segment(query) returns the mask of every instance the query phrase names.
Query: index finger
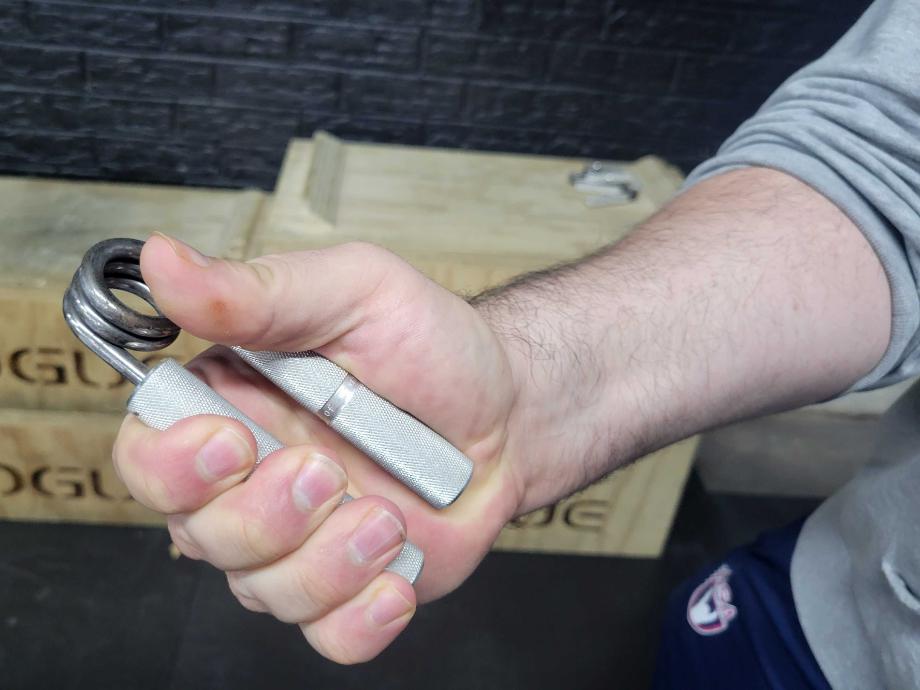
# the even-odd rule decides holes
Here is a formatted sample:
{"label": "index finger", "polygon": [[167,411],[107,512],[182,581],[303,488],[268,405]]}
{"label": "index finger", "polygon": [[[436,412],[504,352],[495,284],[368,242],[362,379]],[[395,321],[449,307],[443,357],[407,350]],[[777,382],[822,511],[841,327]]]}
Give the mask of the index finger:
{"label": "index finger", "polygon": [[255,465],[257,454],[255,439],[246,427],[238,421],[213,415],[200,415],[181,420],[162,432],[144,425],[135,415],[128,415],[123,422],[113,449],[113,459],[117,473],[135,499],[142,504],[161,513],[169,514],[194,510],[243,480]]}

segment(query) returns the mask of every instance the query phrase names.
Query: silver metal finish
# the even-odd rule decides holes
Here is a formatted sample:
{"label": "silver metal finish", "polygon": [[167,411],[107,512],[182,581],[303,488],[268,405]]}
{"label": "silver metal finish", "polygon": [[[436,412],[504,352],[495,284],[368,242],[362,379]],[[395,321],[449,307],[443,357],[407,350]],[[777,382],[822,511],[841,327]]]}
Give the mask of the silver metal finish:
{"label": "silver metal finish", "polygon": [[[80,340],[117,371],[135,384],[139,383],[147,373],[148,368],[127,352],[126,348],[139,351],[153,351],[165,348],[175,340],[181,329],[159,312],[140,272],[139,260],[143,242],[131,239],[109,239],[96,244],[88,250],[64,296],[63,309],[65,320]],[[156,311],[155,315],[141,314],[114,297],[112,289],[127,291],[143,299]]]}
{"label": "silver metal finish", "polygon": [[588,195],[585,200],[586,205],[593,208],[611,205],[619,205],[629,203],[635,199],[642,187],[641,181],[629,172],[616,164],[600,161],[594,161],[585,165],[584,169],[580,172],[571,174],[569,178],[570,182],[575,189]]}
{"label": "silver metal finish", "polygon": [[233,349],[241,358],[304,406],[326,420],[335,431],[433,506],[441,509],[453,502],[466,486],[472,474],[472,462],[446,440],[419,420],[377,395],[345,371],[315,352],[256,352],[237,347]]}
{"label": "silver metal finish", "polygon": [[347,375],[342,383],[333,394],[319,410],[317,414],[330,426],[338,414],[353,397],[356,391],[361,385],[359,381],[351,375]]}
{"label": "silver metal finish", "polygon": [[[256,439],[259,463],[271,453],[282,448],[282,444],[261,427],[174,360],[166,359],[152,369],[146,378],[135,390],[128,403],[128,410],[136,414],[147,426],[164,431],[177,421],[194,415],[207,414],[218,415],[235,419],[246,425]],[[401,551],[386,569],[403,577],[411,583],[415,582],[422,569],[424,558],[420,549],[407,541]],[[352,500],[348,495],[345,500]]]}

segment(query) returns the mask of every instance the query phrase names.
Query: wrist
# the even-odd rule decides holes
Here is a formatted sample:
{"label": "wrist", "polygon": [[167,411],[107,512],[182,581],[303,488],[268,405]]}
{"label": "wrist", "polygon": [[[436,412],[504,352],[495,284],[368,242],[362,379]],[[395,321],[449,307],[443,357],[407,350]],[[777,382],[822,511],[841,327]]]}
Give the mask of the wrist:
{"label": "wrist", "polygon": [[[557,325],[576,317],[572,314],[558,314],[547,294],[544,280],[526,278],[502,289],[486,293],[473,300],[473,305],[494,333],[505,353],[513,383],[514,398],[507,424],[503,455],[508,461],[520,490],[519,515],[553,502],[583,487],[643,452],[651,436],[638,427],[644,419],[632,411],[642,407],[618,370],[620,365],[607,354],[624,350],[610,340],[627,338],[627,331],[606,333],[604,350],[589,342],[577,342],[566,338]],[[563,308],[567,312],[573,307],[567,302]]]}

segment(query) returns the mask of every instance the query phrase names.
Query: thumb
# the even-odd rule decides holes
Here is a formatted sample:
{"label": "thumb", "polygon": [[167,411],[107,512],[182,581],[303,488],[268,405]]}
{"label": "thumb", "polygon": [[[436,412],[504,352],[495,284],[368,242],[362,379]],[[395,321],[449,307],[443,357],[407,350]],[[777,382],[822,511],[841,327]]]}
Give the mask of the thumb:
{"label": "thumb", "polygon": [[147,240],[141,254],[141,271],[159,309],[181,328],[205,340],[228,345],[241,345],[254,349],[303,350],[319,347],[348,333],[360,324],[372,298],[379,298],[387,274],[400,260],[382,248],[362,243],[352,243],[316,251],[304,251],[263,257],[245,262],[207,257],[180,241],[157,232]]}

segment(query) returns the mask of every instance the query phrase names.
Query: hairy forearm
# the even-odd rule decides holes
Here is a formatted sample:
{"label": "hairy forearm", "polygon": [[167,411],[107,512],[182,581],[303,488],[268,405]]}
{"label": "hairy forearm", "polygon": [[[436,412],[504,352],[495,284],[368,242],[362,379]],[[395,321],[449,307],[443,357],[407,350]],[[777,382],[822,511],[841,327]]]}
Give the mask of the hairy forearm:
{"label": "hairy forearm", "polygon": [[630,460],[693,433],[740,418],[821,400],[843,391],[877,364],[889,340],[890,298],[887,280],[876,256],[853,223],[822,196],[788,175],[765,169],[745,169],[720,176],[692,188],[619,243],[577,263],[529,276],[477,298],[474,304],[506,344],[515,374],[517,395],[508,444],[525,488],[524,511],[563,496]]}

